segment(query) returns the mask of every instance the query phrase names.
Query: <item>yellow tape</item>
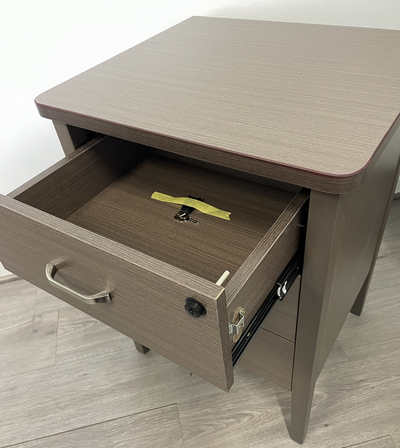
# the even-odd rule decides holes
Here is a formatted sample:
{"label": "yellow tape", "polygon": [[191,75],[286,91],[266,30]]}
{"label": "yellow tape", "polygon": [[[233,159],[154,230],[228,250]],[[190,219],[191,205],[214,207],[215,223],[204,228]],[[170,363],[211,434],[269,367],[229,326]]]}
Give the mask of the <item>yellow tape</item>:
{"label": "yellow tape", "polygon": [[186,197],[174,197],[164,194],[158,192],[154,192],[151,197],[154,199],[164,202],[166,202],[181,205],[185,205],[196,209],[203,213],[220,218],[226,220],[230,220],[229,215],[232,213],[217,209],[217,208],[198,200]]}

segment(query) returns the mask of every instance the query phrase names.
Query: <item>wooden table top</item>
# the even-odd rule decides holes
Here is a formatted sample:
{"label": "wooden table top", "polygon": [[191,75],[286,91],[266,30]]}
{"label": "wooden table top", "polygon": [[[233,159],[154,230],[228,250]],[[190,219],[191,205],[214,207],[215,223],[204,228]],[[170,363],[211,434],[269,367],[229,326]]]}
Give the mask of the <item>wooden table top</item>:
{"label": "wooden table top", "polygon": [[141,143],[264,176],[332,193],[342,193],[353,189],[362,182],[366,167],[378,156],[382,141],[386,134],[400,124],[400,31],[217,18],[193,17],[38,96],[36,103],[41,115],[54,120]]}

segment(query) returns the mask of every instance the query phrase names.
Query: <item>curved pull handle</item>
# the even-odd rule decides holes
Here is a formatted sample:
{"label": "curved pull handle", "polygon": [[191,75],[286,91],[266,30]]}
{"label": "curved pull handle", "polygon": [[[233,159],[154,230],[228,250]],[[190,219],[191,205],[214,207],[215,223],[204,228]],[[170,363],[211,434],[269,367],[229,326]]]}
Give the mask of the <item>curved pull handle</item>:
{"label": "curved pull handle", "polygon": [[84,302],[87,304],[91,304],[106,303],[111,301],[110,291],[105,290],[99,293],[92,295],[88,295],[82,294],[65,285],[62,284],[55,280],[55,276],[58,270],[57,266],[52,264],[53,263],[48,263],[45,270],[46,276],[50,284],[55,287]]}

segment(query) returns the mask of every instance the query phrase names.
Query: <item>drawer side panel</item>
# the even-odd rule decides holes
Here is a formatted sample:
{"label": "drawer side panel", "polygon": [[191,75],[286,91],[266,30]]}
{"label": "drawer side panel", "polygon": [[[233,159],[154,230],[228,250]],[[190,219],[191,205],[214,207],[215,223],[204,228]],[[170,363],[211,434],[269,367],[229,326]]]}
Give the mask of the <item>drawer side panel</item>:
{"label": "drawer side panel", "polygon": [[133,143],[109,137],[95,138],[80,149],[64,158],[9,194],[8,196],[45,212],[64,219],[100,192],[111,183],[117,179],[133,165],[142,159],[147,148]]}
{"label": "drawer side panel", "polygon": [[302,228],[305,221],[305,210],[304,206],[309,196],[308,190],[302,190],[288,206],[238,271],[226,288],[228,304],[228,318],[231,323],[237,307],[244,307],[246,311],[245,322],[249,323],[263,302],[294,255],[300,248],[302,241]]}

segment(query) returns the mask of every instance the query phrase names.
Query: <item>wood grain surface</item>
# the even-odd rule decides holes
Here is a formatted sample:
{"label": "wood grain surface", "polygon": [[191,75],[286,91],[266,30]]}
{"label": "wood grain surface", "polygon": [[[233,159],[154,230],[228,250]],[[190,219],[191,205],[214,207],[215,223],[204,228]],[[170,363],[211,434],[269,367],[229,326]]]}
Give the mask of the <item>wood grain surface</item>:
{"label": "wood grain surface", "polygon": [[[8,375],[2,382],[0,408],[3,425],[0,435],[0,443],[2,447],[17,443],[80,428],[101,422],[105,422],[173,404],[181,397],[196,396],[217,390],[209,384],[211,391],[205,390],[206,383],[197,377],[193,378],[185,370],[157,355],[145,356],[138,353],[136,358],[132,349],[127,351],[118,351],[114,354],[106,353],[101,356],[88,357],[45,369],[32,370],[27,373],[19,375]],[[145,426],[144,418],[142,433],[139,423],[130,429],[136,428],[137,435],[145,440],[146,433],[151,431],[151,426]],[[92,441],[84,438],[84,445],[93,447]],[[154,432],[163,430],[156,425]],[[150,413],[150,422],[154,422]],[[112,427],[108,427],[112,434]]]}
{"label": "wood grain surface", "polygon": [[354,189],[363,179],[363,171],[379,154],[380,143],[400,112],[400,51],[400,31],[388,30],[199,17],[193,17],[170,29],[40,95],[35,101],[42,116],[70,125],[115,136],[222,165],[257,173],[275,179],[331,193],[341,193]]}
{"label": "wood grain surface", "polygon": [[295,347],[294,343],[280,337],[268,331],[261,328],[257,333],[250,345],[241,359],[239,363],[240,366],[253,372],[259,376],[280,386],[288,390],[291,389],[294,351]]}
{"label": "wood grain surface", "polygon": [[[57,300],[65,306],[58,311],[58,323],[56,361],[57,365],[73,362],[79,359],[86,359],[90,357],[116,353],[132,349],[132,340],[119,332],[114,330],[91,316],[53,297],[53,301]],[[42,291],[40,298],[37,302],[35,309],[36,312],[43,308],[43,300],[48,301],[51,296],[45,299]]]}
{"label": "wood grain surface", "polygon": [[[230,271],[229,281],[266,234],[293,198],[294,194],[176,161],[151,155],[69,216],[68,221],[94,232],[215,283],[226,270]],[[190,215],[200,223],[180,223],[174,219],[175,214],[181,209],[180,205],[165,203],[150,198],[155,191],[175,197],[199,196],[209,204],[231,213],[229,221],[224,220],[195,211]]]}
{"label": "wood grain surface", "polygon": [[[57,340],[57,334],[58,312],[53,313],[48,313],[43,316],[37,314],[32,320],[32,315],[21,324],[11,328],[4,325],[1,326],[0,337],[0,346],[3,348],[0,352],[0,365],[8,368],[0,367],[0,379],[6,376],[18,374],[55,365],[55,351]],[[21,306],[18,300],[17,306]]]}
{"label": "wood grain surface", "polygon": [[69,155],[92,139],[96,137],[96,133],[92,131],[87,131],[83,129],[72,126],[67,125],[59,122],[53,121],[53,124],[62,147],[65,154]]}
{"label": "wood grain surface", "polygon": [[63,219],[67,217],[131,168],[133,164],[141,159],[146,149],[140,145],[118,139],[106,137],[97,137],[44,171],[12,192],[8,196],[46,212]]}
{"label": "wood grain surface", "polygon": [[14,282],[1,285],[0,306],[1,304],[0,323],[0,379],[12,375],[21,374],[35,369],[46,368],[55,364],[55,354],[57,335],[58,312],[43,313],[34,313],[36,294],[36,288],[28,283],[19,281],[19,285]]}
{"label": "wood grain surface", "polygon": [[[347,195],[340,195],[338,216],[346,216],[342,220],[337,222],[335,232],[333,244],[335,248],[331,256],[336,270],[329,272],[330,280],[329,302],[326,306],[326,322],[324,323],[319,356],[318,370],[321,370],[352,306],[355,298],[370,270],[374,268],[374,258],[379,248],[390,207],[392,195],[398,178],[400,166],[400,129],[393,129],[383,143],[385,151],[375,165],[370,167],[367,173],[366,180],[361,187]],[[312,201],[311,197],[310,202],[310,210]],[[368,225],[363,224],[368,221]]]}
{"label": "wood grain surface", "polygon": [[372,274],[383,231],[400,169],[400,129],[393,128],[387,135],[382,144],[384,151],[376,163],[369,166],[364,183],[357,189],[345,195],[330,195],[315,191],[311,192],[300,298],[296,339],[296,349],[292,387],[292,402],[291,437],[300,443],[304,441],[316,380],[353,305],[368,276]]}
{"label": "wood grain surface", "polygon": [[386,437],[379,438],[377,439],[371,440],[346,447],[344,448],[396,448],[395,444],[390,436],[386,436]]}
{"label": "wood grain surface", "polygon": [[304,189],[294,198],[260,242],[226,287],[226,293],[228,309],[228,318],[230,322],[239,306],[246,309],[245,325],[250,322],[279,278],[283,271],[297,251],[301,248],[303,229],[306,219],[306,210],[305,206],[309,197],[309,192]]}
{"label": "wood grain surface", "polygon": [[[228,328],[226,300],[223,288],[212,283],[112,241],[7,197],[0,196],[0,225],[2,229],[0,249],[1,260],[10,271],[46,290],[150,348],[226,390],[233,384],[233,373]],[[70,297],[67,293],[50,286],[43,271],[48,262],[59,263],[61,280],[81,292],[93,293],[108,287],[114,299],[111,303],[91,306]],[[187,297],[192,297],[200,301],[207,308],[207,315],[201,319],[192,318],[184,309]]]}
{"label": "wood grain surface", "polygon": [[73,431],[69,431],[64,433],[43,438],[23,444],[14,445],[14,448],[74,448],[78,446],[82,446],[83,441],[90,441],[90,446],[101,448],[121,448],[125,447],[144,448],[163,446],[170,448],[184,448],[178,413],[177,404],[167,406],[145,412],[89,426]]}

